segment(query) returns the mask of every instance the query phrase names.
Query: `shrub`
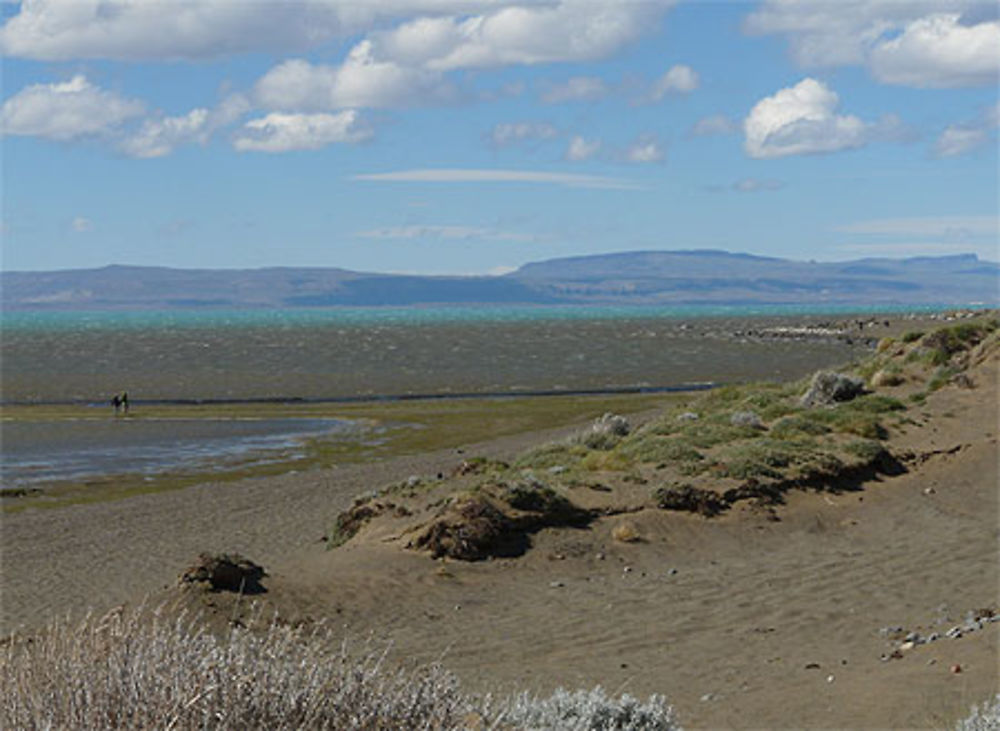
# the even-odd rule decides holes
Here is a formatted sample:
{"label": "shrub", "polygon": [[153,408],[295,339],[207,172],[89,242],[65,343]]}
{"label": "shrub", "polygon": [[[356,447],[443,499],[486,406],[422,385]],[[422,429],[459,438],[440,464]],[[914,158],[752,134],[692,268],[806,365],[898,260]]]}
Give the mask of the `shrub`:
{"label": "shrub", "polygon": [[577,463],[586,453],[586,449],[578,445],[573,445],[566,443],[554,442],[524,452],[515,462],[515,467],[545,469],[557,466],[569,467]]}
{"label": "shrub", "polygon": [[696,462],[703,460],[703,455],[696,449],[683,441],[677,439],[650,434],[641,434],[627,441],[620,446],[619,451],[627,457],[644,463],[665,462]]}
{"label": "shrub", "polygon": [[544,699],[526,694],[517,697],[509,702],[499,720],[505,729],[508,724],[516,728],[536,730],[547,729],[583,731],[599,731],[614,729],[624,731],[667,731],[680,728],[672,709],[661,696],[653,695],[644,703],[626,694],[617,699],[609,698],[599,686],[590,691],[579,690],[574,692],[558,689],[549,697]]}
{"label": "shrub", "polygon": [[908,331],[903,334],[901,339],[903,343],[911,343],[916,341],[923,337],[924,333],[923,331]]}
{"label": "shrub", "polygon": [[956,727],[956,731],[1000,731],[1000,693],[993,700],[985,702],[980,706],[974,706],[969,716],[959,721]]}
{"label": "shrub", "polygon": [[459,726],[470,701],[459,693],[457,679],[435,665],[408,672],[390,670],[384,663],[384,653],[369,649],[352,655],[328,629],[301,630],[271,622],[260,631],[235,629],[224,639],[215,638],[186,615],[170,621],[156,612],[117,610],[101,618],[89,616],[79,624],[58,621],[33,638],[15,638],[0,648],[0,680],[5,688],[0,708],[0,727],[9,728],[243,729],[248,728],[453,728]]}
{"label": "shrub", "polygon": [[787,416],[775,423],[771,429],[771,435],[778,438],[794,437],[804,435],[816,436],[826,434],[831,431],[830,427],[820,421],[804,416]]}
{"label": "shrub", "polygon": [[392,669],[385,654],[370,642],[354,652],[327,627],[294,628],[276,621],[266,623],[255,617],[248,628],[233,629],[224,637],[213,636],[188,615],[167,619],[162,610],[132,609],[116,609],[102,617],[88,615],[82,622],[56,621],[34,636],[8,638],[0,647],[0,727],[12,729],[53,728],[123,729],[372,729],[436,729],[447,731],[470,728],[581,729],[630,729],[634,731],[666,731],[679,728],[672,709],[661,696],[651,696],[645,704],[627,695],[611,699],[600,689],[570,692],[561,689],[544,699],[526,693],[498,701],[461,693],[457,678],[437,664],[407,669]]}

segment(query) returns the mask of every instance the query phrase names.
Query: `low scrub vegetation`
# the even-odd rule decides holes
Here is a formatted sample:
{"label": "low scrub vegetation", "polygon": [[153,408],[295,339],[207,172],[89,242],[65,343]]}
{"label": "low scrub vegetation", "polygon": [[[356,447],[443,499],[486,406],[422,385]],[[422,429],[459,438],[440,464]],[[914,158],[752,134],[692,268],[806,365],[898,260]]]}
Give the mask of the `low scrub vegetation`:
{"label": "low scrub vegetation", "polygon": [[301,629],[274,622],[234,630],[221,639],[207,632],[193,618],[140,609],[114,611],[103,617],[89,616],[80,623],[55,622],[33,637],[8,637],[0,648],[0,727],[7,729],[363,729],[464,729],[468,728],[625,729],[636,731],[666,731],[678,728],[672,709],[662,697],[654,696],[644,703],[628,696],[608,697],[599,687],[589,691],[558,691],[548,698],[525,694],[502,700],[463,693],[455,676],[436,664],[404,669],[389,664],[386,650],[367,645],[353,651],[328,628]]}

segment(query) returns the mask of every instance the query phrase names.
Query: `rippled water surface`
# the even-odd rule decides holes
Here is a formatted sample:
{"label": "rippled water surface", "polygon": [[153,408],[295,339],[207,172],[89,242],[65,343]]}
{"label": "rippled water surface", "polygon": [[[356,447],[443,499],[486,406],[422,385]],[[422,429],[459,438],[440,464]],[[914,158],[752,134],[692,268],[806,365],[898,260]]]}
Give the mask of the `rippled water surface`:
{"label": "rippled water surface", "polygon": [[368,310],[241,313],[15,313],[4,320],[2,385],[5,402],[100,401],[125,388],[133,399],[323,398],[361,395],[605,388],[800,376],[819,366],[851,359],[857,348],[846,343],[766,341],[744,335],[760,323],[825,322],[827,315],[792,316],[780,310],[766,315],[720,314],[719,308],[662,312],[628,309],[507,308],[494,311],[471,308],[451,310]]}

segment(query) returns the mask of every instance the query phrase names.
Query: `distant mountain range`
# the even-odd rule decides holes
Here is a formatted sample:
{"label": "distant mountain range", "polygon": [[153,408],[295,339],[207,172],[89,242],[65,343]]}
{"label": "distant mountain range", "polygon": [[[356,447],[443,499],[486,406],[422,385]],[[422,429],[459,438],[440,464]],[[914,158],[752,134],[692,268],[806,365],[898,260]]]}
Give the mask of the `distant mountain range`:
{"label": "distant mountain range", "polygon": [[333,268],[269,268],[246,270],[203,270],[154,267],[110,266],[99,269],[0,273],[4,310],[300,307],[456,304],[825,304],[997,304],[1000,300],[1000,264],[979,260],[975,254],[901,259],[872,258],[833,263],[805,262],[710,250],[632,252],[556,259],[526,265],[507,275],[486,277],[418,276],[365,273]]}

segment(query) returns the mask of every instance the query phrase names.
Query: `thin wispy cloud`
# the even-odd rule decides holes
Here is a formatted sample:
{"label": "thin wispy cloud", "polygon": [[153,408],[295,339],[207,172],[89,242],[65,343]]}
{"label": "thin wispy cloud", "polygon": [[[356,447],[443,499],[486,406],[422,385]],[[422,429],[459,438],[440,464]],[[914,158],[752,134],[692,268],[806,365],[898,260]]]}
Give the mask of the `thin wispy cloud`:
{"label": "thin wispy cloud", "polygon": [[641,189],[638,184],[627,179],[581,174],[557,173],[523,170],[471,169],[419,169],[354,175],[350,179],[360,181],[386,182],[431,183],[517,183],[553,185],[575,188],[630,190]]}
{"label": "thin wispy cloud", "polygon": [[357,232],[357,237],[378,240],[438,239],[467,241],[476,240],[527,242],[536,242],[542,238],[536,235],[475,226],[417,224],[413,225],[383,227]]}
{"label": "thin wispy cloud", "polygon": [[921,237],[956,236],[984,236],[1000,234],[1000,217],[986,215],[984,216],[950,216],[877,219],[857,222],[837,227],[836,230],[843,233],[896,236]]}

